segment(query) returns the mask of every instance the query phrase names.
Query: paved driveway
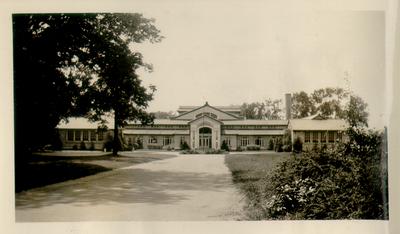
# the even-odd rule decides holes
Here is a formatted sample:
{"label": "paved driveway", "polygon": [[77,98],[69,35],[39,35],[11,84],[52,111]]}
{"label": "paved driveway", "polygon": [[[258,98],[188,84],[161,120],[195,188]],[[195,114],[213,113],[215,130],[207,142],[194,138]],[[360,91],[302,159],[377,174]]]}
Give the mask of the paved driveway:
{"label": "paved driveway", "polygon": [[127,221],[131,220],[142,221],[174,221],[185,220],[189,221],[206,220],[236,220],[240,218],[242,203],[242,197],[233,185],[230,172],[224,163],[224,155],[183,155],[174,158],[137,165],[82,178],[27,191],[16,195],[16,222],[53,221]]}

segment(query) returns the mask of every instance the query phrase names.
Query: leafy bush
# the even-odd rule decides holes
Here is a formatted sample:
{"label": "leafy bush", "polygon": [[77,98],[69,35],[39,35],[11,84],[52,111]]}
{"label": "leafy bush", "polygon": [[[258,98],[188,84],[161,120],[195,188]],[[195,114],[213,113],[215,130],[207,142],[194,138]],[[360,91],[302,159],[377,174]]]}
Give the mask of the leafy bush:
{"label": "leafy bush", "polygon": [[80,143],[80,150],[87,150],[86,145],[82,140]]}
{"label": "leafy bush", "polygon": [[77,144],[76,146],[75,144],[72,146],[72,150],[78,150]]}
{"label": "leafy bush", "polygon": [[134,148],[137,149],[143,149],[143,142],[139,139],[138,138],[135,144],[134,143]]}
{"label": "leafy bush", "polygon": [[93,151],[94,149],[95,151],[95,147],[94,142],[90,142],[90,145],[89,150]]}
{"label": "leafy bush", "polygon": [[274,150],[274,143],[273,139],[270,139],[269,142],[267,149],[268,150]]}
{"label": "leafy bush", "polygon": [[293,149],[294,153],[298,153],[302,152],[303,144],[300,138],[298,137],[296,137],[293,144]]}
{"label": "leafy bush", "polygon": [[[114,143],[113,140],[114,140],[113,135],[112,137],[109,133],[107,136],[107,139],[103,146],[103,150],[104,148],[107,152],[112,151]],[[123,145],[121,141],[119,140],[117,145],[118,151],[123,150]]]}
{"label": "leafy bush", "polygon": [[246,148],[246,150],[253,151],[259,151],[260,150],[260,146],[258,145],[247,145]]}
{"label": "leafy bush", "polygon": [[290,145],[283,145],[282,147],[282,151],[287,152],[291,152],[292,150],[292,146]]}
{"label": "leafy bush", "polygon": [[184,142],[181,142],[180,147],[181,150],[189,150],[190,148],[186,141],[182,141]]}
{"label": "leafy bush", "polygon": [[221,145],[221,150],[229,151],[230,150],[228,145],[226,141],[224,140]]}
{"label": "leafy bush", "polygon": [[388,215],[387,188],[387,168],[381,164],[380,135],[376,133],[359,130],[349,130],[350,142],[328,149],[318,149],[304,153],[300,156],[291,158],[283,163],[271,174],[265,178],[263,184],[257,192],[257,198],[253,200],[254,206],[258,206],[262,211],[264,218],[281,219],[387,219]]}
{"label": "leafy bush", "polygon": [[283,147],[282,139],[281,138],[277,138],[275,144],[275,151],[277,152],[281,152],[283,151],[282,147]]}

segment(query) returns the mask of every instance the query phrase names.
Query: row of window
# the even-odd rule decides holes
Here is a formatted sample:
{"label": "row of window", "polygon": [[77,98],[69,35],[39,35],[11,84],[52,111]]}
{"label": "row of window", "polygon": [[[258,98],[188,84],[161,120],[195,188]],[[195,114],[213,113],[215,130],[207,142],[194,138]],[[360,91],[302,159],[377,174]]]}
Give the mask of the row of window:
{"label": "row of window", "polygon": [[194,117],[198,118],[203,116],[207,116],[211,117],[215,119],[217,119],[217,115],[213,114],[215,113],[205,112],[203,112],[198,114]]}
{"label": "row of window", "polygon": [[135,125],[131,126],[126,127],[128,128],[139,129],[189,129],[189,125]]}
{"label": "row of window", "polygon": [[104,139],[103,132],[100,131],[98,132],[94,130],[69,130],[68,129],[66,139],[67,137],[67,141],[103,141]]}
{"label": "row of window", "polygon": [[342,140],[342,136],[341,132],[329,131],[306,131],[305,134],[305,140],[304,138],[305,143],[325,143],[327,142],[332,143],[336,141],[336,140],[340,141]]}
{"label": "row of window", "polygon": [[[254,143],[256,145],[263,146],[267,145],[264,143],[266,143],[265,138],[260,137],[256,137],[258,138],[255,138]],[[250,141],[249,137],[241,137],[239,143],[240,141],[240,146],[245,146],[250,145]]]}
{"label": "row of window", "polygon": [[223,125],[222,128],[225,129],[229,130],[234,129],[232,130],[249,129],[283,129],[288,127],[285,125]]}
{"label": "row of window", "polygon": [[[164,146],[173,144],[174,140],[173,142],[173,137],[169,136],[164,136],[162,140],[162,145]],[[152,136],[148,138],[148,144],[158,144],[158,138],[154,136]],[[186,141],[184,136],[181,136],[180,140],[180,144],[182,144]]]}

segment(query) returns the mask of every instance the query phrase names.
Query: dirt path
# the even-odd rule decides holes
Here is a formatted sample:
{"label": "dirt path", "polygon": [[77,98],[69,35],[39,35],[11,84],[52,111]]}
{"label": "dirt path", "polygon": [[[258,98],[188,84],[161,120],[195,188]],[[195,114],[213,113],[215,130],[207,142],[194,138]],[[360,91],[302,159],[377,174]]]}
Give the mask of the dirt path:
{"label": "dirt path", "polygon": [[27,191],[16,195],[16,222],[45,221],[127,221],[131,220],[144,221],[173,221],[186,220],[190,221],[205,220],[236,220],[240,218],[242,203],[238,190],[233,185],[230,172],[224,163],[224,155],[185,155],[169,159],[136,165],[79,179]]}

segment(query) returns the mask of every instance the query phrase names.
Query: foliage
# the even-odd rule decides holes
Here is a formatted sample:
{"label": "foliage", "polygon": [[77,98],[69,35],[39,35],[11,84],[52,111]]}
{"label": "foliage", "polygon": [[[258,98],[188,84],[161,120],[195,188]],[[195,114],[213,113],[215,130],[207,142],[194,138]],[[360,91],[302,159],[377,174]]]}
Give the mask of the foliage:
{"label": "foliage", "polygon": [[268,148],[266,149],[270,150],[274,150],[274,141],[271,137],[270,141],[269,139]]}
{"label": "foliage", "polygon": [[290,152],[292,151],[292,147],[291,132],[288,130],[286,130],[283,137],[282,144],[283,144],[282,149],[285,152]]}
{"label": "foliage", "polygon": [[329,88],[318,89],[309,94],[303,91],[293,94],[292,101],[292,105],[291,109],[293,118],[302,118],[319,113],[323,118],[339,118],[346,119],[351,127],[368,127],[368,119],[367,104],[358,96],[348,91],[346,91],[341,88]]}
{"label": "foliage", "polygon": [[368,127],[368,112],[366,111],[367,107],[367,103],[366,103],[359,97],[351,94],[349,102],[346,107],[345,113],[345,117],[347,121],[351,127]]}
{"label": "foliage", "polygon": [[258,145],[247,145],[246,148],[246,150],[251,151],[259,151],[260,150],[260,146]]}
{"label": "foliage", "polygon": [[283,145],[282,138],[278,137],[280,138],[276,138],[275,141],[275,145],[274,143],[275,147],[274,150],[277,152],[281,152],[283,151],[283,147],[282,149]]}
{"label": "foliage", "polygon": [[[108,134],[107,136],[107,140],[104,142],[103,149],[104,149],[108,152],[112,151],[114,147],[114,137],[112,135]],[[116,149],[121,150],[124,148],[122,148],[123,146],[119,140],[118,142],[118,146],[117,146],[118,148]]]}
{"label": "foliage", "polygon": [[203,150],[183,150],[179,153],[184,154],[225,154],[229,153],[228,151],[217,149],[207,149]]}
{"label": "foliage", "polygon": [[293,144],[293,151],[294,153],[298,153],[302,152],[302,148],[303,144],[300,138],[298,137],[296,137]]}
{"label": "foliage", "polygon": [[169,119],[173,117],[176,117],[176,114],[172,111],[165,112],[161,111],[159,111],[151,113],[153,114],[155,119]]}
{"label": "foliage", "polygon": [[229,147],[226,141],[224,140],[221,145],[221,150],[228,151],[230,151]]}
{"label": "foliage", "polygon": [[294,93],[292,96],[292,101],[291,112],[292,118],[303,118],[312,115],[316,113],[316,109],[311,99],[308,95],[308,94],[303,91],[302,91],[298,93]]}
{"label": "foliage", "polygon": [[95,147],[94,142],[90,142],[90,145],[89,150],[93,151],[94,149],[95,151]]}
{"label": "foliage", "polygon": [[263,211],[264,218],[281,219],[387,219],[388,215],[387,196],[387,171],[382,167],[380,147],[381,137],[378,133],[352,129],[349,133],[351,139],[348,143],[340,145],[335,148],[305,152],[302,156],[292,158],[282,163],[272,174],[265,178],[263,189],[258,191],[259,201],[256,205]]}
{"label": "foliage", "polygon": [[190,148],[186,141],[182,141],[184,142],[181,142],[180,149],[183,150],[189,150]]}
{"label": "foliage", "polygon": [[266,119],[277,120],[282,119],[282,100],[280,99],[268,99],[263,102],[243,103],[241,106],[241,115],[247,118],[248,119]]}
{"label": "foliage", "polygon": [[[132,45],[148,40],[152,42],[158,42],[163,38],[159,35],[159,31],[153,24],[153,20],[144,18],[139,14],[118,14],[95,13],[91,14],[13,14],[14,56],[14,74],[16,150],[27,152],[33,151],[51,141],[52,133],[60,120],[73,116],[86,116],[93,120],[101,120],[106,113],[114,113],[116,133],[119,126],[124,126],[126,120],[140,119],[145,125],[152,118],[144,111],[152,97],[152,92],[148,92],[142,85],[136,73],[138,67],[152,68],[143,62],[141,54],[130,49]],[[40,133],[40,137],[33,139],[25,134],[27,132]],[[155,88],[149,87],[154,92]]]}
{"label": "foliage", "polygon": [[81,140],[79,149],[82,150],[86,150],[86,148],[87,150],[86,145],[84,141],[82,141]]}

